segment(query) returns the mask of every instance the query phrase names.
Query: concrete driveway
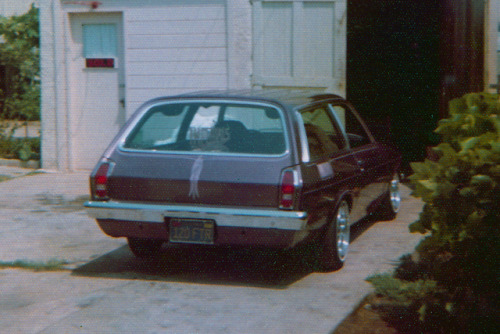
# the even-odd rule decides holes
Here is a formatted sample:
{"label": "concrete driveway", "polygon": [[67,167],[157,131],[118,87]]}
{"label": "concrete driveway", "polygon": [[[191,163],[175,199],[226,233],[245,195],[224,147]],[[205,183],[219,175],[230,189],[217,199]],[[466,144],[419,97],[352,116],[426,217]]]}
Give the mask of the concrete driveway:
{"label": "concrete driveway", "polygon": [[422,236],[408,233],[408,224],[417,219],[423,203],[409,195],[409,189],[403,189],[402,213],[392,222],[365,222],[355,227],[347,263],[342,270],[330,273],[313,272],[303,248],[287,252],[195,247],[168,247],[159,261],[139,261],[132,256],[123,239],[113,239],[105,236],[83,210],[82,205],[87,198],[88,186],[88,172],[68,173],[45,173],[23,176],[28,170],[10,169],[0,166],[0,175],[11,175],[16,177],[0,183],[0,263],[19,261],[43,264],[54,259],[67,262],[63,270],[53,272],[28,270],[15,268],[0,269],[0,328],[7,333],[262,333],[330,333],[353,309],[372,288],[364,279],[372,274],[389,270],[400,256],[413,250]]}

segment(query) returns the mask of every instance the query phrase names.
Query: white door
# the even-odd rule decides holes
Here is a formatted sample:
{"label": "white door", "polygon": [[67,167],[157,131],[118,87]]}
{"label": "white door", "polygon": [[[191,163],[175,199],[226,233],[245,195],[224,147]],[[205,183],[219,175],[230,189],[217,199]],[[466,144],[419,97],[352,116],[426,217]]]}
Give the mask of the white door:
{"label": "white door", "polygon": [[120,13],[103,14],[99,13],[86,13],[84,14],[71,14],[70,18],[71,28],[71,35],[68,42],[71,54],[69,58],[69,101],[70,109],[68,113],[71,134],[70,141],[70,164],[73,169],[91,169],[125,121],[125,97],[123,49],[122,17]]}

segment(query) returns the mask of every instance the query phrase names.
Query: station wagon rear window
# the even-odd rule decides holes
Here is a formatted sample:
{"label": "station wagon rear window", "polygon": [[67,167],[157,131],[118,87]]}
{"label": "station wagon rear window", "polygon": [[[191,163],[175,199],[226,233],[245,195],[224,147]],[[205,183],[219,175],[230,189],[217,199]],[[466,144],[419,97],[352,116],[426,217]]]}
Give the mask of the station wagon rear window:
{"label": "station wagon rear window", "polygon": [[146,111],[127,137],[122,148],[132,150],[161,151],[203,153],[217,152],[241,154],[274,155],[279,155],[286,152],[286,146],[283,115],[281,111],[275,107],[258,104],[199,102],[190,102],[186,103],[166,103],[154,105]]}

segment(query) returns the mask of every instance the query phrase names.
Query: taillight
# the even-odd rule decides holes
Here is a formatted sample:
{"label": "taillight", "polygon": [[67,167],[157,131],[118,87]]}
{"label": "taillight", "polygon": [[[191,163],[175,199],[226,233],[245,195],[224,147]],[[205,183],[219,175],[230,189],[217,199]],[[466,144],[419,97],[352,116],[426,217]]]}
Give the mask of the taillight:
{"label": "taillight", "polygon": [[97,169],[93,177],[92,184],[93,195],[94,199],[101,200],[108,200],[108,181],[112,168],[114,164],[111,162],[106,161],[101,163]]}
{"label": "taillight", "polygon": [[282,209],[289,209],[289,210],[293,209],[295,202],[296,195],[298,184],[298,176],[296,171],[292,169],[287,169],[282,172],[280,190],[280,200],[279,207]]}

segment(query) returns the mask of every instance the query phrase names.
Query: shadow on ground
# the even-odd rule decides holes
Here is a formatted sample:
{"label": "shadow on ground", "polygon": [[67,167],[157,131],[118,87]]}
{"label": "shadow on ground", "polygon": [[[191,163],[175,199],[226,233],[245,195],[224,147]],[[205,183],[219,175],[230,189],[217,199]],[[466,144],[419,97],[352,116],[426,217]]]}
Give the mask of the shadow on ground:
{"label": "shadow on ground", "polygon": [[195,283],[237,285],[273,288],[284,288],[314,271],[312,265],[304,261],[309,255],[305,248],[288,251],[257,249],[238,249],[226,247],[211,247],[174,245],[176,246],[164,246],[161,256],[155,260],[143,260],[135,258],[126,245],[77,268],[73,271],[74,275],[107,277],[129,279],[140,279]]}
{"label": "shadow on ground", "polygon": [[[136,279],[191,283],[248,286],[275,289],[284,289],[295,282],[314,272],[316,267],[315,254],[313,247],[308,245],[285,250],[200,246],[172,245],[164,245],[160,258],[153,260],[146,260],[135,258],[127,246],[121,247],[73,270],[73,275],[125,279]],[[364,221],[352,227],[351,238],[352,242],[375,223],[370,221]]]}

